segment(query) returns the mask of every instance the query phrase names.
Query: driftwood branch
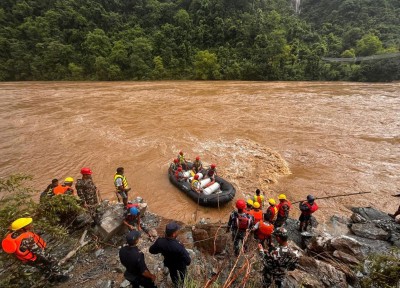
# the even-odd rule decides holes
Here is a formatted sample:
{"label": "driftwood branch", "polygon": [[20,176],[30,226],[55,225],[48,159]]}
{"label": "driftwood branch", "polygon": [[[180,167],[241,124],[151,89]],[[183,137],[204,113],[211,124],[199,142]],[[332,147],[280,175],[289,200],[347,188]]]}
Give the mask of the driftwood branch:
{"label": "driftwood branch", "polygon": [[85,238],[87,233],[87,230],[85,230],[82,235],[79,241],[79,246],[78,246],[74,249],[69,252],[64,258],[59,261],[59,265],[63,265],[65,263],[76,254],[78,250],[86,245],[90,242],[90,240],[84,241]]}

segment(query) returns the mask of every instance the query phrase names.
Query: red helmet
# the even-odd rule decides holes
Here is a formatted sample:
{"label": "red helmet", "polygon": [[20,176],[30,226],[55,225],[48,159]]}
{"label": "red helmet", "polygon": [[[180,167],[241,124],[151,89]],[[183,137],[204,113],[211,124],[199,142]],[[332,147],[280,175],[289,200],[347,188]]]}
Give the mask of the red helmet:
{"label": "red helmet", "polygon": [[199,179],[199,175],[197,173],[194,177],[195,180],[198,180]]}
{"label": "red helmet", "polygon": [[182,171],[182,167],[180,165],[177,170],[178,171]]}
{"label": "red helmet", "polygon": [[178,163],[180,161],[178,159],[174,159],[174,163]]}
{"label": "red helmet", "polygon": [[245,209],[246,207],[246,202],[244,200],[240,199],[236,201],[236,208],[239,209]]}
{"label": "red helmet", "polygon": [[196,160],[199,161],[200,159],[199,155],[198,157],[197,155]]}
{"label": "red helmet", "polygon": [[84,175],[91,175],[92,173],[91,169],[86,167],[85,167],[81,169],[81,174]]}
{"label": "red helmet", "polygon": [[216,168],[216,164],[211,164],[211,168]]}
{"label": "red helmet", "polygon": [[183,151],[180,151],[179,154],[182,155],[183,155]]}

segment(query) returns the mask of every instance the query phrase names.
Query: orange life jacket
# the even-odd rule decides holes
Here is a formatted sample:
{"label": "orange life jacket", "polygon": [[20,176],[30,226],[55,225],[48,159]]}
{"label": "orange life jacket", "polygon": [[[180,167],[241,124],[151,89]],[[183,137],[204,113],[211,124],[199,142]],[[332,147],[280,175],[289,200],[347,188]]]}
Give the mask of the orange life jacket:
{"label": "orange life jacket", "polygon": [[260,208],[262,209],[262,205],[263,199],[261,198],[265,198],[260,195],[255,195],[254,197],[254,201],[258,202],[260,204]]}
{"label": "orange life jacket", "polygon": [[65,194],[65,192],[71,187],[59,185],[57,186],[53,189],[53,191],[54,195],[58,195]]}
{"label": "orange life jacket", "polygon": [[251,215],[253,215],[255,224],[261,221],[263,217],[263,213],[262,210],[257,210],[259,211],[253,210],[253,214]]}
{"label": "orange life jacket", "polygon": [[[23,240],[31,237],[39,247],[43,249],[46,247],[46,243],[41,237],[34,233],[29,231],[28,231],[19,235],[18,237],[14,238],[12,237],[13,233],[9,233],[3,241],[2,244],[4,250],[8,253],[14,253],[18,259],[19,259],[24,262],[32,261],[36,261],[37,256],[28,250],[22,251],[20,249],[21,244]],[[8,250],[3,246],[7,245]],[[10,250],[10,246],[14,247]],[[14,250],[14,252],[10,252],[13,250]]]}
{"label": "orange life jacket", "polygon": [[264,240],[272,235],[272,233],[274,230],[274,225],[270,224],[271,223],[266,223],[262,221],[259,222],[259,227],[256,231],[256,235],[258,239],[263,240]]}
{"label": "orange life jacket", "polygon": [[283,206],[287,205],[290,211],[291,205],[292,205],[290,201],[286,200],[284,200],[284,202],[279,203],[277,206],[278,210],[278,214],[282,217],[286,216],[285,215],[285,211],[283,210]]}

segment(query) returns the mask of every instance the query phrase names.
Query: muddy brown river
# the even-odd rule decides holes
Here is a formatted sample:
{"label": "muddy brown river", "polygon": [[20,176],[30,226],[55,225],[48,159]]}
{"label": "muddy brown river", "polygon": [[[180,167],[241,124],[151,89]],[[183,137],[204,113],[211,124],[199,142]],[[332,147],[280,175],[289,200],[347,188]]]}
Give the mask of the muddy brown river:
{"label": "muddy brown river", "polygon": [[[126,176],[133,189],[132,198],[139,195],[149,203],[150,210],[163,216],[193,223],[197,204],[168,182],[167,171],[169,164],[182,148],[190,160],[199,155],[205,165],[216,163],[220,175],[233,183],[237,190],[237,198],[252,195],[256,188],[261,188],[269,198],[284,192],[291,201],[304,199],[308,194],[320,197],[365,191],[373,193],[355,196],[336,198],[317,201],[321,209],[314,214],[321,222],[327,221],[332,214],[348,214],[350,205],[370,205],[392,213],[400,203],[399,199],[389,196],[400,191],[400,83],[380,84],[313,82],[172,82],[40,82],[0,83],[0,177],[19,172],[30,174],[34,177],[31,184],[39,191],[43,190],[52,178],[79,177],[80,167],[87,166],[92,168],[94,181],[101,191],[102,198],[116,200],[113,185],[113,176],[118,165],[125,167]],[[197,219],[226,220],[233,205],[229,204],[219,209],[199,208]],[[298,209],[294,208],[293,215],[298,215]]]}

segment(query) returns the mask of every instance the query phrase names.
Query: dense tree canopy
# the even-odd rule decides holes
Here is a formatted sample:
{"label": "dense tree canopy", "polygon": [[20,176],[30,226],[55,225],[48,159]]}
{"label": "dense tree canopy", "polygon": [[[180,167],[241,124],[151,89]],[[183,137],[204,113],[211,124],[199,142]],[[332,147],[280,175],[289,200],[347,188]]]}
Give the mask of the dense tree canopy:
{"label": "dense tree canopy", "polygon": [[300,15],[294,12],[291,0],[125,0],[41,0],[1,0],[0,5],[0,81],[25,80],[116,80],[181,79],[273,80],[337,80],[388,81],[400,79],[400,57],[384,60],[348,64],[326,63],[320,57],[352,57],[400,51],[400,0],[302,0]]}

